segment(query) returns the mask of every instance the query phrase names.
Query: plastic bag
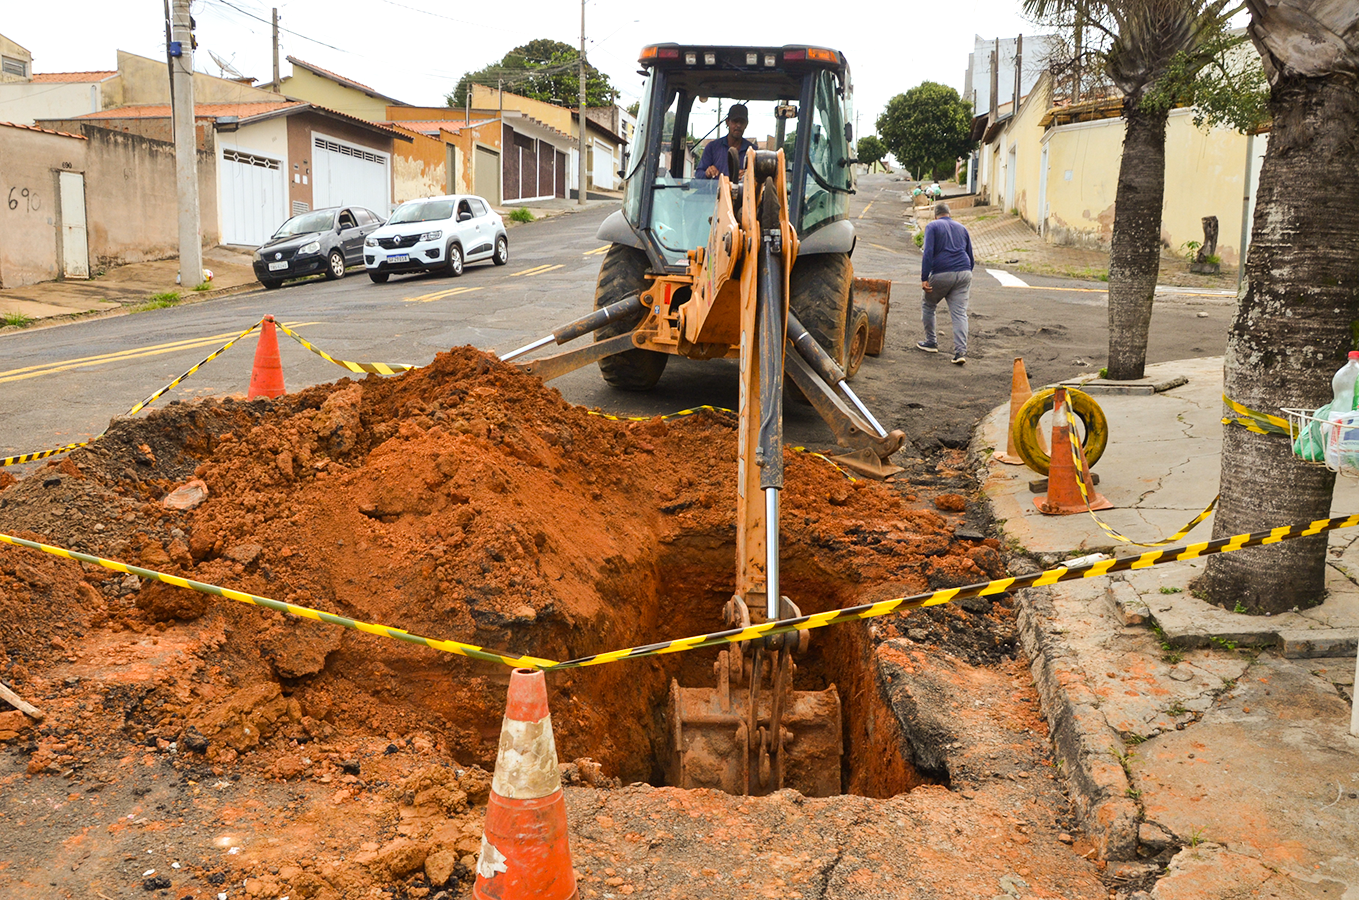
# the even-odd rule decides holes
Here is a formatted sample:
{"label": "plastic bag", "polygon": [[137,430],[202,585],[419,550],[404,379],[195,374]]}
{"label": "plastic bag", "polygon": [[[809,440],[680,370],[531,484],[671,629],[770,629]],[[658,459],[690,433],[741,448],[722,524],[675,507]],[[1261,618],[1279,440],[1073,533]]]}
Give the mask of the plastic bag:
{"label": "plastic bag", "polygon": [[1300,459],[1311,462],[1326,462],[1326,448],[1327,442],[1322,432],[1322,423],[1328,419],[1331,409],[1330,403],[1314,411],[1312,418],[1304,421],[1304,426],[1293,440],[1293,453]]}

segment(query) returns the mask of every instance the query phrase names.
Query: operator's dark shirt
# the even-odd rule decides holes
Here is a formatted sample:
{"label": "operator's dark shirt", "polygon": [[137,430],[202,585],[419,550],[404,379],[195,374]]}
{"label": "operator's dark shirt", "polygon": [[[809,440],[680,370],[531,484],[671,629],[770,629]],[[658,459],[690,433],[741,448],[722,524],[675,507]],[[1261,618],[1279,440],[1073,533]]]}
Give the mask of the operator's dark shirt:
{"label": "operator's dark shirt", "polygon": [[[727,136],[708,142],[699,161],[695,174],[695,178],[706,178],[706,171],[709,166],[716,166],[719,172],[731,178],[732,174],[729,170],[729,156],[728,152],[729,140]],[[754,144],[750,141],[743,138],[739,150],[740,165],[744,168],[746,152],[754,148]]]}

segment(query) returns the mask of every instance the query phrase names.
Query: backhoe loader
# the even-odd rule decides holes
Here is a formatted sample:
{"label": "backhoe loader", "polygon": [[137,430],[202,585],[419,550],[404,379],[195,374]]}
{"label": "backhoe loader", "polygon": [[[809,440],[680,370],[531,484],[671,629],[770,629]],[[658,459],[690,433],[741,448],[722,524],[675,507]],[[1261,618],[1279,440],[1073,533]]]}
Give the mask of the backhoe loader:
{"label": "backhoe loader", "polygon": [[[596,361],[607,383],[627,390],[647,390],[656,384],[670,354],[697,359],[739,359],[736,573],[734,594],[723,610],[728,628],[798,616],[799,608],[779,590],[779,492],[783,484],[783,402],[785,382],[816,409],[841,445],[855,452],[848,464],[878,476],[895,470],[885,462],[902,444],[903,432],[885,430],[847,384],[846,363],[880,338],[885,327],[887,283],[852,278],[854,230],[845,213],[852,188],[849,69],[839,52],[807,45],[745,48],[659,44],[642,50],[648,82],[638,119],[637,149],[627,163],[624,209],[605,220],[598,236],[613,243],[601,266],[593,312],[503,357],[507,362],[593,333],[594,344],[517,364],[546,381]],[[808,631],[743,643],[717,655],[715,687],[670,686],[663,760],[668,784],[683,787],[714,787],[734,794],[765,795],[789,786],[811,797],[841,792],[842,721],[840,700],[834,684],[820,691],[794,691],[795,657],[807,650]],[[694,178],[689,120],[695,106],[712,98],[771,106],[779,150],[749,150],[743,167],[732,149],[728,169],[738,177]],[[788,120],[796,122],[796,138],[785,133]],[[856,309],[854,292],[871,301]]]}

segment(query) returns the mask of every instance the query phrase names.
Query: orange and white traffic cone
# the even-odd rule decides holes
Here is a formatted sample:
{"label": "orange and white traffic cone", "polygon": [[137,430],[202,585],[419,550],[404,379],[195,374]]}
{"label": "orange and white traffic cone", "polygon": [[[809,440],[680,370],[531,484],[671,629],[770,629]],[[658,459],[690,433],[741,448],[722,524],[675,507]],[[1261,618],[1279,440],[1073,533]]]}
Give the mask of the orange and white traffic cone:
{"label": "orange and white traffic cone", "polygon": [[[1041,513],[1048,515],[1065,515],[1081,513],[1087,511],[1113,508],[1113,504],[1095,491],[1080,445],[1073,434],[1066,417],[1066,389],[1059,387],[1054,392],[1052,447],[1047,494],[1034,498],[1034,504]],[[1076,461],[1079,454],[1080,468],[1078,473]]]}
{"label": "orange and white traffic cone", "polygon": [[[1014,437],[1014,427],[1020,409],[1033,396],[1022,357],[1014,358],[1008,425],[1006,431],[1007,443],[1005,452],[997,452],[992,455],[996,460],[1009,465],[1025,465],[1024,461],[1018,454]],[[1040,433],[1036,436],[1038,448],[1047,454],[1046,438]]]}
{"label": "orange and white traffic cone", "polygon": [[249,385],[248,400],[260,397],[277,398],[286,392],[276,334],[274,318],[267,314],[262,320],[260,337],[258,342]]}
{"label": "orange and white traffic cone", "polygon": [[575,900],[578,896],[568,842],[566,811],[548,705],[544,673],[537,670],[519,668],[512,671],[495,772],[492,783],[473,896],[477,900]]}

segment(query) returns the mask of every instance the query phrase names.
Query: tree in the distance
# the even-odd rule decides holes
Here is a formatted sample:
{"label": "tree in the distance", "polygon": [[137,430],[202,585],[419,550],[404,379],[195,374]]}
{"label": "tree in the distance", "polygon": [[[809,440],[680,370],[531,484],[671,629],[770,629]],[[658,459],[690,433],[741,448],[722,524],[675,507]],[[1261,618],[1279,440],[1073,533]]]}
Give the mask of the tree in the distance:
{"label": "tree in the distance", "polygon": [[927,81],[891,99],[875,124],[882,143],[903,167],[921,178],[939,169],[952,170],[957,159],[970,153],[974,146],[971,136],[971,109],[952,87]]}
{"label": "tree in the distance", "polygon": [[[493,88],[500,87],[520,95],[566,107],[576,107],[579,101],[578,50],[567,43],[548,39],[537,39],[512,50],[496,63],[465,75],[459,80],[455,90],[445,97],[448,107],[463,108],[470,84],[479,84]],[[613,105],[619,95],[607,76],[586,61],[586,104],[592,107]]]}
{"label": "tree in the distance", "polygon": [[859,139],[857,146],[857,155],[859,163],[870,166],[884,159],[887,154],[887,148],[876,135],[868,135]]}
{"label": "tree in the distance", "polygon": [[[1252,16],[1248,31],[1263,59],[1269,83],[1272,126],[1258,184],[1251,243],[1247,257],[1245,289],[1229,332],[1224,367],[1224,393],[1249,408],[1276,414],[1281,406],[1317,408],[1331,400],[1330,380],[1356,342],[1353,326],[1359,319],[1359,129],[1359,33],[1354,29],[1353,5],[1322,0],[1246,0]],[[1329,517],[1335,475],[1324,467],[1295,460],[1288,436],[1257,434],[1239,426],[1224,425],[1221,461],[1221,499],[1214,524],[1214,538]],[[1214,604],[1255,613],[1274,613],[1317,605],[1325,591],[1327,537],[1322,535],[1211,558],[1200,587]]]}

